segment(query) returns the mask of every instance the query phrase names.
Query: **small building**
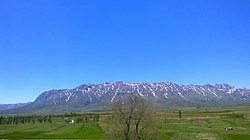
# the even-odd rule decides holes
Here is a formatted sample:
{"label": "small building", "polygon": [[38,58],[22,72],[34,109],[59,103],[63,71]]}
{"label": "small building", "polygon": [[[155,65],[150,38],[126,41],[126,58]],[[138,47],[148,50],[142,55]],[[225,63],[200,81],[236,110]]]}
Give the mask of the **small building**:
{"label": "small building", "polygon": [[72,120],[68,123],[72,124],[75,123],[75,120]]}
{"label": "small building", "polygon": [[226,127],[225,130],[233,130],[233,128],[231,127]]}

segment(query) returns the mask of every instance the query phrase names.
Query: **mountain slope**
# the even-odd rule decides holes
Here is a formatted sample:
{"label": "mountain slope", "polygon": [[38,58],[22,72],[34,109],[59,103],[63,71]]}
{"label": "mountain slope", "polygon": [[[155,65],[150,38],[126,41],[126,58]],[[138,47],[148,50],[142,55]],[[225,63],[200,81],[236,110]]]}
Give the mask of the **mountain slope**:
{"label": "mountain slope", "polygon": [[55,90],[47,91],[41,94],[34,102],[19,109],[10,110],[13,112],[17,112],[21,111],[24,112],[60,112],[77,111],[96,110],[100,110],[105,109],[115,101],[119,99],[119,98],[123,98],[131,94],[137,94],[140,96],[153,102],[159,106],[172,105],[180,106],[185,105],[185,106],[216,105],[224,105],[238,103],[246,103],[250,102],[250,89],[244,89],[236,88],[227,84],[205,85],[180,85],[168,82],[154,83],[136,83],[116,82],[112,83],[92,84],[82,85],[73,89],[67,89]]}

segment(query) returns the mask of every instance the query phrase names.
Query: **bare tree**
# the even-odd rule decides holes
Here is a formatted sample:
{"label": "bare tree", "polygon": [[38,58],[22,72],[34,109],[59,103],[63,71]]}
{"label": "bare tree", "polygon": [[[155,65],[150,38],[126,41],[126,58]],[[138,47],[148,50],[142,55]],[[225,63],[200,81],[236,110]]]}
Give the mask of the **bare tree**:
{"label": "bare tree", "polygon": [[112,120],[113,128],[113,132],[116,140],[117,139],[132,140],[136,140],[153,139],[151,138],[157,135],[152,133],[154,133],[156,129],[154,125],[154,116],[153,116],[155,112],[151,103],[144,99],[136,95],[131,95],[124,99],[121,99],[114,103],[113,110]]}

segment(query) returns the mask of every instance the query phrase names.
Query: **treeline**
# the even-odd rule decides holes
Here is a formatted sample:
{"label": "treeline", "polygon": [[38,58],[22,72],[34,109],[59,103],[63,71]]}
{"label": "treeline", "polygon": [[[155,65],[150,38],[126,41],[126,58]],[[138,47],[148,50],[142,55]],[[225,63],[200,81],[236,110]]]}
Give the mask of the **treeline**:
{"label": "treeline", "polygon": [[20,124],[35,123],[52,123],[52,116],[50,115],[48,116],[0,116],[0,125],[7,124]]}
{"label": "treeline", "polygon": [[84,114],[70,113],[69,114],[65,113],[62,117],[62,119],[63,119],[68,123],[72,122],[73,121],[75,122],[73,123],[77,123],[92,122],[98,122],[100,118],[100,115],[98,114],[94,114],[88,113]]}
{"label": "treeline", "polygon": [[[67,123],[77,123],[94,122],[98,122],[100,119],[100,115],[95,113],[87,113],[83,114],[71,113],[64,113],[66,114],[48,115],[42,115],[38,116],[34,115],[28,116],[0,116],[0,125],[7,124],[21,124],[38,123],[52,123],[52,120],[58,120],[60,118],[61,118]],[[59,118],[57,119],[54,118]]]}

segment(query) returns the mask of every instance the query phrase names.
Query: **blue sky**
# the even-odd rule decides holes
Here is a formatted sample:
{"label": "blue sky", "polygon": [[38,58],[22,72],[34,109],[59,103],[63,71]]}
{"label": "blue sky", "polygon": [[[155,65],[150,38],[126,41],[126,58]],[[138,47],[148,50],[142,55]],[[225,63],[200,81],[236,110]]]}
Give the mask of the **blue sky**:
{"label": "blue sky", "polygon": [[180,84],[205,84],[228,83],[238,87],[250,88],[250,0],[164,0],[160,1],[134,0],[119,1],[115,0],[44,0],[0,0],[0,103],[11,103],[32,101],[42,92],[47,90],[65,88],[72,88],[85,83],[96,83],[122,81],[133,82],[172,82]]}

